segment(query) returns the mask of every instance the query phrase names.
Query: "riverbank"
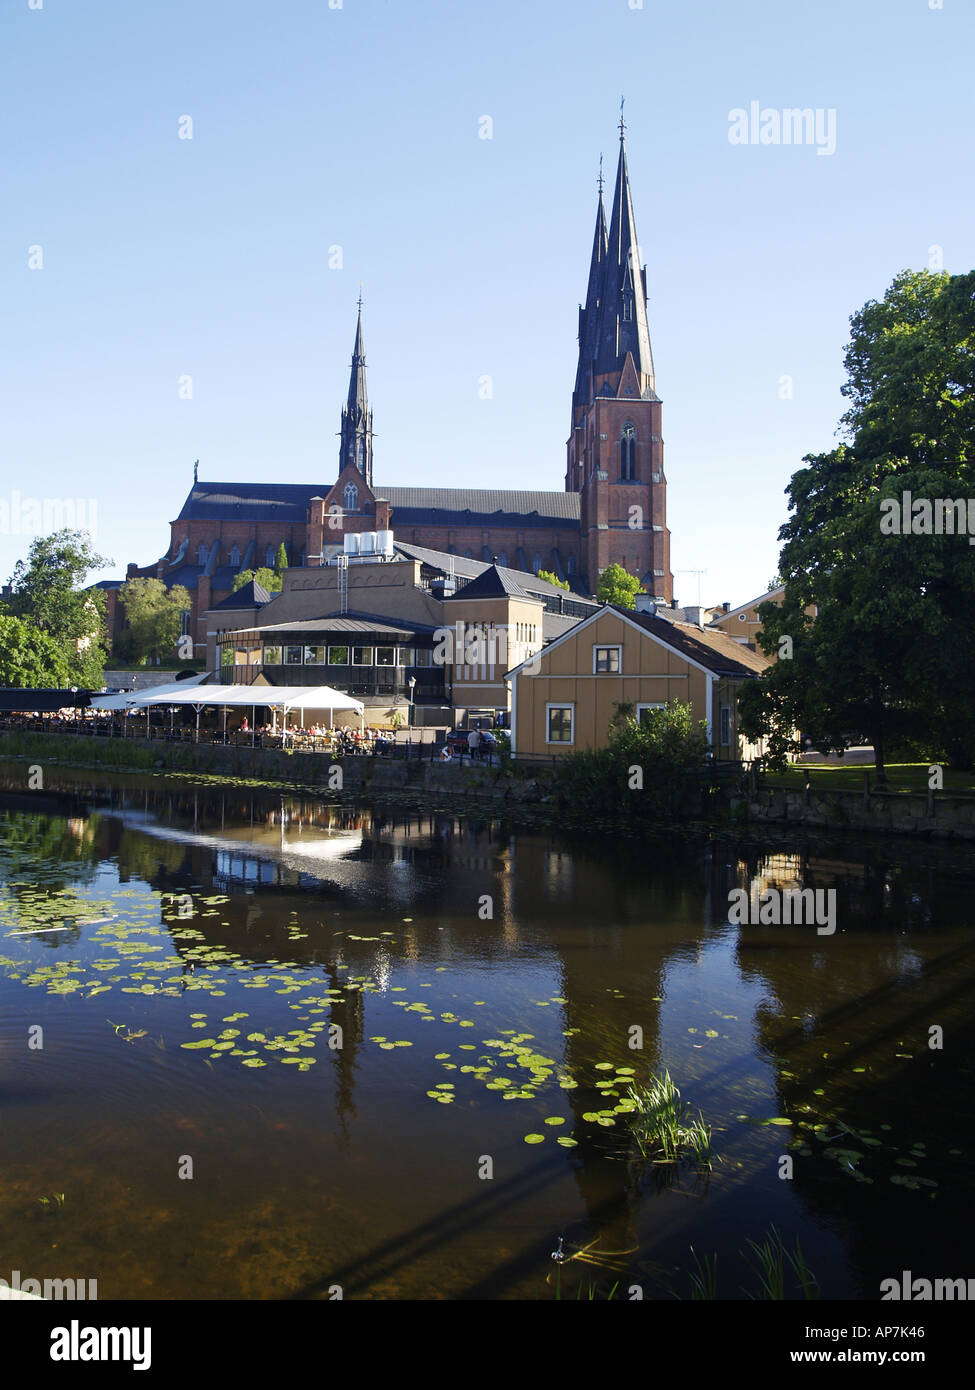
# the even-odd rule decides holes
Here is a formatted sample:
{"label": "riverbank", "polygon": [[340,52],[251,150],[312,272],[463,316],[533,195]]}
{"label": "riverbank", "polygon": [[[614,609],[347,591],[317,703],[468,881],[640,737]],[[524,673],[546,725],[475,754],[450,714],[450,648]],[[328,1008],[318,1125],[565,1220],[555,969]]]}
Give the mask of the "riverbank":
{"label": "riverbank", "polygon": [[[569,806],[558,790],[554,765],[506,763],[496,766],[478,766],[465,762],[357,756],[335,759],[326,754],[206,744],[173,743],[137,738],[118,740],[83,738],[74,734],[0,733],[0,759],[25,765],[25,787],[42,791],[45,767],[160,775],[222,785],[259,786],[326,797],[337,801],[379,797],[422,809],[460,802],[504,811],[538,823],[641,830],[630,810],[621,806],[619,816],[593,818],[590,808]],[[676,821],[719,829],[798,828],[975,843],[975,799],[939,794],[917,795],[876,791],[793,789],[726,779],[723,783],[702,783],[688,793]]]}

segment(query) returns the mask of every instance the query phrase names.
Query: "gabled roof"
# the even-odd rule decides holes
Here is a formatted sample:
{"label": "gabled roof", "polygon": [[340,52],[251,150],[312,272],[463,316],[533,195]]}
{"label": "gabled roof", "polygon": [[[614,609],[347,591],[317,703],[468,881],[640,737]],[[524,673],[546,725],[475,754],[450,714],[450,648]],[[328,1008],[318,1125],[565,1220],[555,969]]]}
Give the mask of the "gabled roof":
{"label": "gabled roof", "polygon": [[255,580],[251,580],[237,591],[230,594],[218,603],[212,606],[208,611],[243,609],[262,606],[270,601],[271,595],[264,586]]}
{"label": "gabled roof", "polygon": [[[474,579],[493,566],[487,562],[474,560],[421,546],[394,540],[394,550],[409,559],[416,559],[433,568],[445,573],[452,567],[458,579]],[[546,598],[562,598],[575,604],[596,608],[596,601],[563,589],[527,571],[497,566],[498,571],[504,578],[525,590],[528,595]]]}
{"label": "gabled roof", "polygon": [[772,601],[783,596],[785,591],[784,585],[768,591],[748,602],[731,609],[727,613],[719,612],[711,621],[712,626],[723,622],[727,619],[757,606],[766,601]]}
{"label": "gabled roof", "polygon": [[753,675],[765,670],[770,663],[763,655],[744,648],[724,633],[664,619],[652,615],[614,607],[614,611],[677,651],[695,660],[701,665],[718,675]]}
{"label": "gabled roof", "polygon": [[481,573],[453,594],[447,597],[447,601],[489,599],[489,598],[512,597],[541,602],[537,595],[527,592],[515,579],[510,572],[492,564],[486,566]]}
{"label": "gabled roof", "polygon": [[612,612],[660,644],[670,648],[698,667],[715,676],[756,676],[771,664],[761,653],[751,652],[720,632],[674,622],[614,605],[604,605],[591,615],[580,620],[541,651],[507,672],[506,679],[518,674],[524,666],[544,662],[548,654],[581,629],[598,621],[605,612]]}

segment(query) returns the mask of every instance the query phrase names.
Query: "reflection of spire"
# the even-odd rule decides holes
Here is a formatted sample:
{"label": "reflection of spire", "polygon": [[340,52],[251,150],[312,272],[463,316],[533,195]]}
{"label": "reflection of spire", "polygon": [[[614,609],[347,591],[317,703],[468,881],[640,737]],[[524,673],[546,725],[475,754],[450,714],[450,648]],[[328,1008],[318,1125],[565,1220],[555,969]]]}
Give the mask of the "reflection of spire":
{"label": "reflection of spire", "polygon": [[349,1138],[348,1117],[355,1117],[354,1094],[354,1077],[358,1046],[362,1042],[364,1027],[364,998],[361,990],[345,989],[337,965],[334,961],[323,967],[330,991],[341,991],[341,1000],[332,1000],[329,1017],[330,1024],[336,1024],[342,1029],[341,1046],[331,1051],[334,1058],[336,1112],[346,1142]]}

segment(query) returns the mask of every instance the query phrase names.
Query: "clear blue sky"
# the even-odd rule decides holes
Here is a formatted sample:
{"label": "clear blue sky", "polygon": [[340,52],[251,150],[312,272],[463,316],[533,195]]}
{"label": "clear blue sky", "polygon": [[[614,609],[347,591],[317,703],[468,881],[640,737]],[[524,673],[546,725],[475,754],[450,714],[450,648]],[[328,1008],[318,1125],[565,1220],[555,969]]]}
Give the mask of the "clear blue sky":
{"label": "clear blue sky", "polygon": [[[0,381],[1,496],[96,500],[98,545],[118,575],[163,553],[199,457],[201,478],[330,483],[337,471],[337,438],[361,280],[378,483],[562,488],[579,300],[584,295],[600,152],[615,166],[619,94],[625,93],[629,168],[650,293],[650,322],[663,416],[674,571],[704,570],[702,600],[741,602],[762,591],[776,568],[786,485],[805,453],[833,446],[849,315],[906,267],[924,267],[935,244],[953,273],[975,265],[972,86],[975,17],[971,0],[794,0],[643,0],[427,0],[204,0],[4,1],[0,14],[0,107],[3,129],[0,266],[5,366]],[[836,109],[836,153],[821,157],[814,146],[731,145],[728,112],[750,105]],[[30,536],[0,534],[0,576],[5,580]],[[678,573],[680,600],[696,602],[698,578]],[[28,269],[28,247],[40,245],[44,269]],[[193,377],[193,400],[178,399],[180,376]],[[493,377],[493,400],[478,399],[480,376]],[[480,116],[493,118],[494,139],[478,139]],[[193,117],[193,140],[177,138],[182,115]],[[329,269],[330,246],[342,246],[344,269]],[[779,399],[782,376],[792,377],[793,399]]]}

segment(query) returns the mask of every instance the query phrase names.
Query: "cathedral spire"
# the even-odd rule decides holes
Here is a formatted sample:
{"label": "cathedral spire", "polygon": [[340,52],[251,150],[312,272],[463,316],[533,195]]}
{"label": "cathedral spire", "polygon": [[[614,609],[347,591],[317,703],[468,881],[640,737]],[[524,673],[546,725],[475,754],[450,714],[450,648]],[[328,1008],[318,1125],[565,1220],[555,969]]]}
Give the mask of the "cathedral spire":
{"label": "cathedral spire", "polygon": [[360,293],[358,304],[358,315],[347,402],[342,413],[339,473],[351,464],[357,468],[370,488],[372,483],[372,411],[368,404],[362,318],[362,298]]}
{"label": "cathedral spire", "polygon": [[653,391],[654,375],[648,322],[646,281],[635,224],[625,151],[625,126],[621,112],[619,157],[607,243],[605,274],[596,332],[594,373],[598,376],[623,372],[628,353],[632,355],[641,393]]}
{"label": "cathedral spire", "polygon": [[593,240],[585,306],[580,306],[579,317],[579,356],[573,404],[585,406],[591,398],[591,382],[599,305],[602,294],[607,246],[607,233],[603,199],[602,159],[600,159],[599,188],[596,221]]}

